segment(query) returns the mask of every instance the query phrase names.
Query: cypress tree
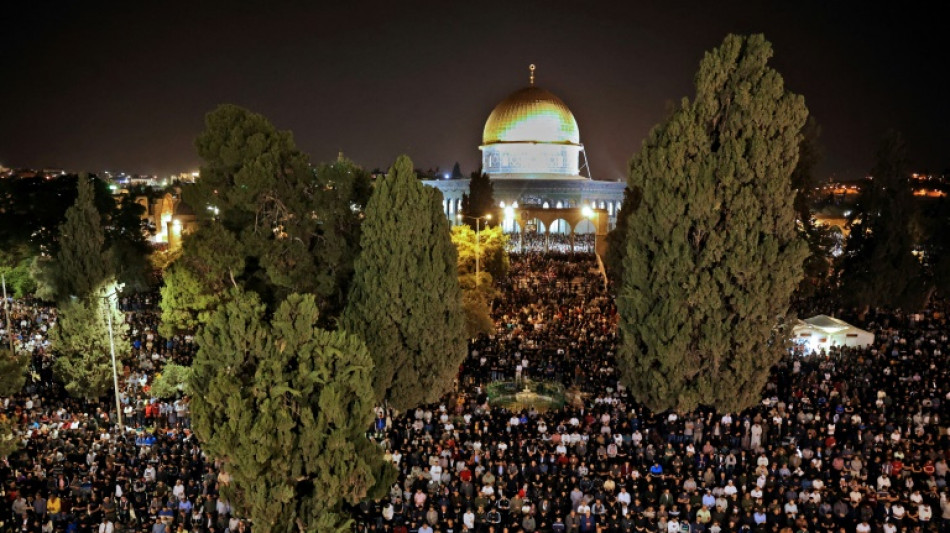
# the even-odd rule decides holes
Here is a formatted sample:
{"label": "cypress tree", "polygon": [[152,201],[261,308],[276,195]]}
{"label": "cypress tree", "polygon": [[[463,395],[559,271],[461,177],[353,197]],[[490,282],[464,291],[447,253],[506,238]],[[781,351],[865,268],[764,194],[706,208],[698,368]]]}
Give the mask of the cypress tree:
{"label": "cypress tree", "polygon": [[696,77],[696,99],[684,101],[667,121],[654,129],[632,162],[628,187],[643,190],[641,206],[629,214],[622,285],[617,296],[622,344],[619,356],[623,377],[634,396],[656,412],[672,408],[689,409],[704,403],[728,412],[756,404],[772,364],[784,353],[784,341],[777,328],[787,310],[791,296],[801,277],[807,247],[796,232],[793,190],[789,177],[796,164],[802,127],[807,115],[803,98],[785,90],[781,76],[767,65],[773,49],[761,34],[748,37],[729,35],[719,48],[705,54]]}
{"label": "cypress tree", "polygon": [[355,504],[364,497],[379,497],[394,479],[395,469],[383,462],[381,449],[367,439],[365,433],[373,418],[372,361],[363,342],[341,331],[331,332],[315,327],[320,315],[314,295],[292,295],[282,302],[271,318],[256,294],[235,289],[195,336],[199,347],[189,383],[190,389],[203,391],[192,398],[193,426],[206,452],[222,461],[235,486],[230,501],[253,519],[255,533],[349,531],[353,525],[343,511],[343,503]]}
{"label": "cypress tree", "polygon": [[106,244],[113,262],[116,281],[120,283],[125,291],[142,292],[153,286],[155,280],[152,274],[153,268],[149,259],[151,247],[143,230],[143,218],[146,209],[136,202],[132,195],[125,195],[114,210],[106,236]]}
{"label": "cypress tree", "polygon": [[44,299],[61,302],[71,297],[85,297],[93,292],[113,274],[111,255],[105,250],[105,237],[100,221],[100,215],[95,204],[95,193],[92,179],[87,174],[81,174],[77,181],[77,196],[75,202],[66,212],[65,219],[58,229],[58,249],[51,260],[41,264],[39,279],[38,296]]}
{"label": "cypress tree", "polygon": [[[476,224],[474,217],[481,217],[492,212],[496,207],[493,194],[493,185],[488,175],[480,171],[472,173],[470,178],[469,193],[463,195],[461,206],[461,211],[463,215],[463,223],[475,228]],[[491,220],[482,220],[479,226],[484,227],[490,226]]]}
{"label": "cypress tree", "polygon": [[455,162],[454,166],[453,167],[451,175],[451,179],[459,179],[463,178],[463,175],[461,171],[460,166],[458,162]]}
{"label": "cypress tree", "polygon": [[605,271],[611,282],[618,286],[623,278],[623,268],[626,261],[626,235],[628,224],[628,220],[632,212],[639,208],[642,192],[639,188],[625,187],[621,209],[617,215],[617,221],[614,229],[609,232],[606,237],[607,248],[604,260]]}
{"label": "cypress tree", "polygon": [[369,201],[362,230],[361,253],[356,262],[354,279],[342,321],[342,328],[364,339],[375,364],[373,381],[377,400],[387,400],[398,410],[437,400],[450,387],[466,352],[464,325],[457,271],[456,251],[451,242],[448,222],[443,214],[441,191],[423,186],[415,177],[411,160],[401,155],[387,174],[378,184]]}
{"label": "cypress tree", "polygon": [[804,277],[798,288],[796,297],[800,300],[827,293],[830,288],[831,270],[833,263],[832,253],[835,243],[832,228],[816,225],[812,219],[812,206],[808,192],[817,182],[814,171],[823,156],[820,144],[821,128],[813,116],[809,116],[802,130],[802,140],[799,146],[799,155],[797,165],[791,176],[792,187],[798,191],[794,204],[797,215],[799,231],[807,241],[809,248],[809,255],[804,264]]}
{"label": "cypress tree", "polygon": [[877,151],[876,163],[871,172],[872,178],[864,184],[850,222],[851,228],[841,266],[843,300],[860,307],[879,306],[915,311],[924,306],[928,293],[922,265],[913,254],[914,240],[911,229],[915,222],[912,192],[908,182],[909,176],[905,142],[900,133],[891,131],[886,135]]}

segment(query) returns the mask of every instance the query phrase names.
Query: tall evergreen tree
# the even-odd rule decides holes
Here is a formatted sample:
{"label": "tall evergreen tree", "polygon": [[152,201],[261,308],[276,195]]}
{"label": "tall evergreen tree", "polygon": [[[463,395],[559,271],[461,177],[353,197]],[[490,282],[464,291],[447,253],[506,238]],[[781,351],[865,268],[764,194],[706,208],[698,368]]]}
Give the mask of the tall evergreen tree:
{"label": "tall evergreen tree", "polygon": [[792,187],[800,192],[795,197],[794,205],[798,219],[807,228],[812,228],[812,208],[809,195],[805,193],[817,184],[815,169],[821,161],[823,153],[820,143],[822,128],[813,115],[809,116],[802,130],[802,138],[798,150],[798,158],[796,166],[790,177]]}
{"label": "tall evergreen tree", "polygon": [[632,163],[628,187],[643,190],[641,206],[629,214],[622,285],[617,296],[622,344],[619,356],[622,374],[634,397],[655,411],[711,404],[726,412],[756,404],[771,367],[786,350],[778,327],[801,276],[807,248],[795,229],[794,193],[789,177],[796,165],[802,128],[807,115],[803,98],[785,90],[781,76],[766,64],[772,55],[771,45],[760,35],[746,37],[731,35],[701,60],[694,101],[684,100],[668,120],[653,130]]}
{"label": "tall evergreen tree", "polygon": [[77,181],[77,197],[75,203],[66,211],[65,220],[58,228],[58,249],[52,259],[41,264],[37,295],[41,298],[61,302],[71,297],[85,297],[99,288],[113,273],[112,259],[105,247],[105,235],[100,222],[100,212],[96,209],[93,179],[82,173]]}
{"label": "tall evergreen tree", "polygon": [[451,179],[459,179],[463,178],[463,175],[461,171],[460,166],[458,162],[456,162],[453,167],[453,169],[451,175]]}
{"label": "tall evergreen tree", "polygon": [[147,240],[142,218],[146,209],[134,200],[133,195],[125,195],[112,210],[109,226],[105,233],[107,247],[114,266],[115,277],[125,292],[141,292],[149,290],[155,282],[149,257],[152,250]]}
{"label": "tall evergreen tree", "polygon": [[351,531],[352,523],[341,509],[344,503],[354,504],[366,497],[379,497],[394,480],[395,469],[383,462],[381,449],[366,438],[366,431],[373,418],[374,397],[371,384],[372,361],[362,341],[341,331],[331,332],[317,328],[319,310],[313,295],[290,295],[269,319],[266,308],[255,294],[235,289],[196,336],[199,347],[188,386],[203,393],[192,397],[193,426],[207,453],[224,461],[224,469],[231,475],[235,489],[231,502],[253,519],[255,533],[270,533],[295,531],[319,533]]}
{"label": "tall evergreen tree", "polygon": [[463,216],[463,223],[467,224],[474,228],[478,225],[485,227],[491,225],[492,221],[485,219],[478,224],[476,222],[475,217],[482,217],[492,212],[496,206],[493,194],[493,185],[488,175],[480,171],[471,173],[470,182],[469,193],[463,195],[461,208],[461,212]]}
{"label": "tall evergreen tree", "polygon": [[948,200],[942,200],[945,214],[935,221],[937,229],[931,248],[934,254],[931,263],[934,287],[941,297],[945,298],[950,297],[950,212],[950,206],[947,206]]}
{"label": "tall evergreen tree", "polygon": [[915,215],[904,140],[898,132],[888,132],[877,152],[877,161],[871,172],[872,178],[864,184],[850,222],[851,229],[846,245],[841,267],[842,295],[845,300],[859,307],[879,306],[916,311],[924,305],[927,293],[927,284],[924,279],[922,264],[913,256],[914,239],[911,231]]}
{"label": "tall evergreen tree", "polygon": [[609,232],[606,237],[607,248],[604,260],[604,265],[608,278],[618,287],[623,277],[623,269],[626,262],[626,235],[628,224],[628,220],[632,212],[639,208],[643,192],[638,188],[631,189],[628,185],[624,190],[624,196],[614,229]]}
{"label": "tall evergreen tree", "polygon": [[450,387],[466,352],[464,325],[457,271],[456,251],[451,242],[448,223],[443,213],[441,191],[423,186],[415,177],[411,160],[401,155],[385,177],[379,181],[369,201],[362,230],[361,253],[356,262],[354,279],[342,321],[343,330],[357,335],[364,340],[374,361],[374,386],[378,400],[387,400],[397,409],[405,409],[436,400]]}
{"label": "tall evergreen tree", "polygon": [[111,314],[113,337],[118,365],[129,354],[128,329],[124,315],[112,304],[116,287],[112,281],[102,284],[93,292],[81,298],[69,299],[59,305],[56,324],[50,332],[51,347],[56,355],[53,368],[54,374],[65,386],[66,391],[72,396],[89,399],[98,399],[112,391],[113,385],[109,324],[109,314]]}
{"label": "tall evergreen tree", "polygon": [[818,295],[825,294],[831,289],[833,258],[832,254],[835,244],[833,230],[826,226],[821,226],[814,223],[810,191],[817,183],[815,169],[822,159],[822,151],[820,143],[821,127],[813,116],[809,116],[802,130],[802,138],[799,148],[798,162],[791,176],[792,187],[797,191],[794,204],[798,220],[798,230],[808,243],[809,255],[804,264],[804,277],[798,288],[797,297],[806,299]]}

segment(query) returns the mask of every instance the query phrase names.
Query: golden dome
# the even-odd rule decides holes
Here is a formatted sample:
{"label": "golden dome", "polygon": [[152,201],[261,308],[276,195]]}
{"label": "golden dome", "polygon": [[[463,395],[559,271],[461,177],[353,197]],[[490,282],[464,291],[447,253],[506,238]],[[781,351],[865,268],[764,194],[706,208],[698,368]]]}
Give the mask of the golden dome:
{"label": "golden dome", "polygon": [[574,116],[562,100],[545,90],[532,85],[513,93],[495,107],[485,125],[483,135],[483,144],[528,142],[573,145],[580,145],[579,130]]}

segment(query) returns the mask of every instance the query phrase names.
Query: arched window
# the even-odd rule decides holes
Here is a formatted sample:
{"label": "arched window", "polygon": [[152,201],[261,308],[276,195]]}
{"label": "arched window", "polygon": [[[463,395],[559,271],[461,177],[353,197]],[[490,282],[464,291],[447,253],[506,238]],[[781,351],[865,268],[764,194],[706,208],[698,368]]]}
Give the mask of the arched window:
{"label": "arched window", "polygon": [[560,209],[564,207],[563,202],[561,201],[557,201],[556,204],[556,208]]}
{"label": "arched window", "polygon": [[551,207],[547,201],[544,201],[542,205],[543,210],[544,209],[547,209]]}

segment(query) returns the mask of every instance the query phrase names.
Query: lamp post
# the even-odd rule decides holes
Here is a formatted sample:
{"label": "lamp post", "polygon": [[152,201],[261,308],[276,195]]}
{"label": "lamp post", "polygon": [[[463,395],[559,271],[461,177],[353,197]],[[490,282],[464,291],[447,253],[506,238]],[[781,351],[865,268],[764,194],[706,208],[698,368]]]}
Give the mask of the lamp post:
{"label": "lamp post", "polygon": [[597,238],[598,230],[596,222],[595,223],[597,213],[589,206],[585,205],[582,209],[582,215],[590,220],[594,226],[594,249],[593,251],[596,256],[597,253]]}
{"label": "lamp post", "polygon": [[[511,231],[513,232],[515,229],[516,219],[516,215],[513,206],[510,205],[505,207],[504,211],[505,217],[505,221],[511,225]],[[519,233],[519,239],[520,237],[520,231]]]}
{"label": "lamp post", "polygon": [[109,305],[106,310],[109,335],[110,351],[113,374],[115,400],[117,412],[116,422],[120,431],[123,429],[122,412],[117,373],[117,362],[116,358],[114,337],[112,316],[119,287],[118,286],[109,294],[102,297],[108,300]]}
{"label": "lamp post", "polygon": [[477,289],[480,284],[480,223],[482,219],[486,220],[491,220],[492,216],[490,213],[482,216],[476,217],[463,215],[460,213],[456,215],[460,222],[464,218],[472,219],[476,221],[476,277],[475,284]]}
{"label": "lamp post", "polygon": [[6,333],[9,344],[11,359],[15,359],[15,353],[13,335],[12,325],[9,312],[9,303],[7,299],[7,295],[5,281],[5,275],[0,273],[0,283],[2,283],[2,288],[3,304],[6,321]]}

